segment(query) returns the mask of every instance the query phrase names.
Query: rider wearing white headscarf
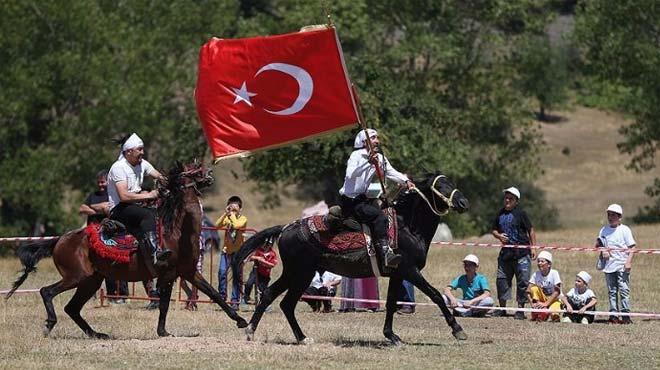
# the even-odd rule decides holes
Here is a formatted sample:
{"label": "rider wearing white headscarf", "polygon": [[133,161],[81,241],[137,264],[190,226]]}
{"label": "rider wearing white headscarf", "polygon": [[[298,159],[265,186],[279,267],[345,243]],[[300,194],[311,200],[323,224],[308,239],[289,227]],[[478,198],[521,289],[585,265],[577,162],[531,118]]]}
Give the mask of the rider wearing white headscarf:
{"label": "rider wearing white headscarf", "polygon": [[[389,245],[387,234],[387,218],[379,207],[372,205],[366,195],[367,190],[376,173],[376,166],[380,167],[385,177],[401,185],[405,184],[409,188],[415,187],[407,176],[393,168],[389,161],[380,151],[377,130],[368,129],[366,134],[364,129],[358,133],[354,141],[354,150],[349,157],[343,186],[339,191],[341,197],[342,209],[348,214],[354,215],[359,221],[370,225],[377,244],[383,252],[383,260],[385,265],[389,267],[396,267],[400,261],[400,255],[394,254]],[[370,154],[366,140],[370,140],[373,151]],[[367,132],[370,137],[367,139]]]}
{"label": "rider wearing white headscarf", "polygon": [[[152,263],[157,260],[164,261],[172,254],[168,249],[158,252],[158,243],[156,235],[156,229],[155,216],[152,210],[141,206],[136,203],[156,199],[158,196],[158,189],[147,192],[142,191],[142,185],[145,174],[160,180],[165,180],[165,177],[143,158],[144,154],[144,144],[142,140],[137,134],[133,133],[122,143],[121,152],[118,159],[112,166],[108,174],[108,193],[112,219],[122,222],[128,228],[129,232],[139,238],[142,246],[148,246],[154,258]],[[153,265],[149,266],[151,270]]]}

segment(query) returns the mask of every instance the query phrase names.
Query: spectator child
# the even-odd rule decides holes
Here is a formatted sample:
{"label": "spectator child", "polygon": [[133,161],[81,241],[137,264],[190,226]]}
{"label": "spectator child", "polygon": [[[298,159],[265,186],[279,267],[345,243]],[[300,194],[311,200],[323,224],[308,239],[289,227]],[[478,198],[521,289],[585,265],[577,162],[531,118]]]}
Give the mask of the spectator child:
{"label": "spectator child", "polygon": [[[259,301],[264,291],[267,287],[270,281],[271,271],[278,263],[278,259],[277,252],[273,249],[274,239],[270,237],[249,259],[254,262],[255,268],[255,281],[253,283],[256,287],[259,294]],[[244,297],[250,296],[251,286],[249,291],[247,287],[252,282],[248,281]]]}
{"label": "spectator child", "polygon": [[561,300],[566,308],[566,313],[562,321],[568,323],[572,322],[586,324],[592,323],[594,319],[594,315],[586,315],[585,311],[595,311],[595,308],[597,301],[595,294],[588,286],[591,280],[591,276],[585,271],[580,271],[576,276],[575,285],[566,295],[562,295]]}
{"label": "spectator child", "polygon": [[[527,291],[529,301],[532,303],[532,308],[537,309],[547,309],[561,311],[561,303],[559,299],[561,292],[561,280],[558,271],[552,268],[552,257],[551,252],[543,251],[539,253],[537,260],[538,270],[534,273],[529,281],[529,285]],[[532,313],[531,320],[544,321],[548,319],[548,313]],[[559,321],[560,317],[560,313],[551,313],[552,321]]]}
{"label": "spectator child", "polygon": [[601,252],[601,257],[604,263],[603,270],[605,275],[609,299],[610,323],[617,323],[630,324],[633,322],[628,315],[621,318],[616,314],[620,312],[625,313],[630,312],[630,275],[633,253],[626,253],[625,251],[636,246],[636,243],[629,227],[621,223],[623,212],[622,207],[617,204],[611,204],[607,209],[608,225],[600,229],[599,238],[603,246],[609,249]]}
{"label": "spectator child", "polygon": [[[495,304],[491,296],[488,282],[485,276],[477,272],[479,265],[479,260],[477,256],[473,254],[469,254],[463,260],[463,266],[465,273],[457,277],[445,288],[443,297],[447,305],[454,310],[455,316],[470,317],[482,317],[487,313],[488,309],[478,309],[472,307],[474,306],[486,306],[491,307]],[[452,293],[452,291],[460,288],[463,293],[463,299],[456,299]]]}
{"label": "spectator child", "polygon": [[[244,241],[243,229],[247,226],[247,217],[241,214],[242,208],[242,201],[240,197],[236,196],[231,196],[228,200],[225,212],[216,222],[216,226],[225,228],[224,243],[218,271],[218,290],[223,300],[226,300],[227,292],[227,273],[230,268],[234,254],[239,250]],[[231,304],[232,308],[237,309],[240,298],[240,292],[242,276],[234,276],[232,280],[232,287]]]}

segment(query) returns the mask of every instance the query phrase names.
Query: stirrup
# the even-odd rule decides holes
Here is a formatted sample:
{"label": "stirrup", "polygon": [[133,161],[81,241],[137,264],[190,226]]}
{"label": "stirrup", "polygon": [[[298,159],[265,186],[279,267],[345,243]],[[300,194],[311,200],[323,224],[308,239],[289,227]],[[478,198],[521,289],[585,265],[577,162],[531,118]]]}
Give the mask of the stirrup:
{"label": "stirrup", "polygon": [[383,247],[383,263],[385,267],[394,268],[398,267],[400,263],[402,258],[400,254],[398,254],[394,253],[392,249],[388,246],[389,247]]}

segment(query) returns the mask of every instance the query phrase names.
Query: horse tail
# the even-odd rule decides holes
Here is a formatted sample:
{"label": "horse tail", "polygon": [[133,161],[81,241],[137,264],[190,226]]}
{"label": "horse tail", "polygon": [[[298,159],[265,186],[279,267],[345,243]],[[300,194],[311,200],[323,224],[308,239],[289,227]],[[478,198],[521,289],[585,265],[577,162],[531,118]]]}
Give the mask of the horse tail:
{"label": "horse tail", "polygon": [[53,249],[59,240],[59,238],[54,239],[34,242],[21,246],[17,251],[17,255],[24,267],[22,275],[15,281],[11,289],[6,295],[5,299],[9,299],[13,294],[24,282],[30,273],[36,271],[36,265],[41,259],[52,256]]}
{"label": "horse tail", "polygon": [[245,259],[259,247],[265,243],[267,239],[278,237],[281,233],[283,229],[283,225],[278,225],[263,230],[257,233],[246,240],[235,254],[232,261],[232,271],[237,272]]}

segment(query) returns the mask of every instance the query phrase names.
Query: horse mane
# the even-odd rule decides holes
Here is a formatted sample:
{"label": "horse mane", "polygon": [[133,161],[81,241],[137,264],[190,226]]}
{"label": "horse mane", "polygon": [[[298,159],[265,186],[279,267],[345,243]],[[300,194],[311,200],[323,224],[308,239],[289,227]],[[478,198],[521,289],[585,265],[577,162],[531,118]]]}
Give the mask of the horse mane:
{"label": "horse mane", "polygon": [[173,234],[180,231],[174,229],[174,225],[183,217],[183,213],[181,211],[184,200],[184,193],[181,188],[182,182],[181,174],[185,169],[181,162],[177,161],[174,165],[168,172],[168,181],[165,188],[169,195],[165,197],[163,203],[158,209],[158,214],[162,221],[165,233],[172,234],[173,237],[179,237]]}

